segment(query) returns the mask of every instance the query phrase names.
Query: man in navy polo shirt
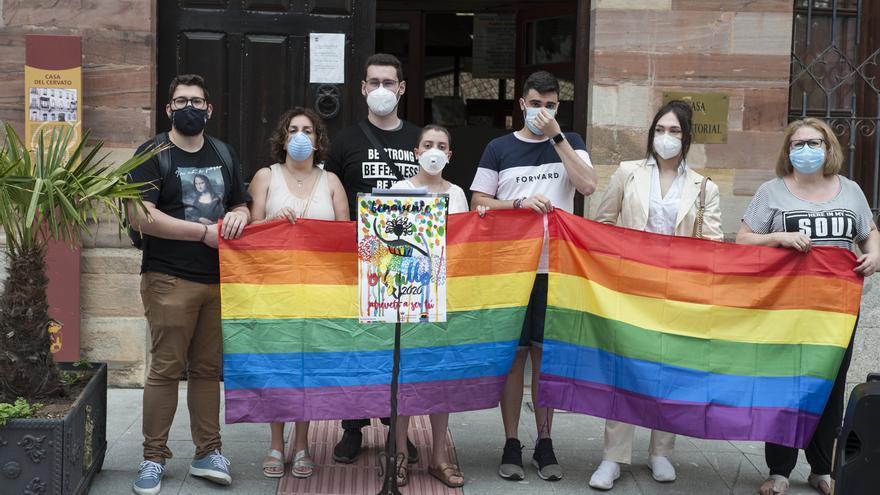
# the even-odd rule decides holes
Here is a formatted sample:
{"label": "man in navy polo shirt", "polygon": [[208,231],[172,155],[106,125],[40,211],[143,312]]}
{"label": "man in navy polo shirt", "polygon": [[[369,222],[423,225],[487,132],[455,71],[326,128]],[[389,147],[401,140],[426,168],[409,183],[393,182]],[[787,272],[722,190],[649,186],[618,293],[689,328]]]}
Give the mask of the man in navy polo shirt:
{"label": "man in navy polo shirt", "polygon": [[[529,76],[524,83],[520,106],[524,114],[525,125],[519,130],[491,141],[485,149],[472,185],[472,208],[481,205],[494,209],[527,208],[541,215],[559,207],[571,214],[573,210],[575,189],[586,196],[595,190],[597,179],[583,140],[576,133],[563,133],[555,117],[559,102],[559,83],[553,75],[545,71],[538,71]],[[518,426],[522,405],[524,369],[527,356],[532,355],[532,402],[537,398],[548,284],[548,243],[545,223],[545,240],[520,339],[519,348],[507,378],[501,402],[502,417],[507,438],[499,471],[500,477],[511,480],[522,480],[524,476],[521,451],[522,445],[518,439]],[[534,407],[538,436],[532,462],[542,479],[552,481],[561,480],[563,473],[555,457],[550,436],[553,409]]]}

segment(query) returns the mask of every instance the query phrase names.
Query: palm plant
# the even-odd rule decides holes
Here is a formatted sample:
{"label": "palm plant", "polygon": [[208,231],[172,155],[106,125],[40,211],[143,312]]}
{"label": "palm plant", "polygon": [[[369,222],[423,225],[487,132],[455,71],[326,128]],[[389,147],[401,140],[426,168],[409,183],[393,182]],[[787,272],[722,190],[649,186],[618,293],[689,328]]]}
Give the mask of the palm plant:
{"label": "palm plant", "polygon": [[63,394],[64,386],[50,352],[49,323],[47,292],[48,281],[45,271],[45,253],[49,240],[58,240],[75,247],[91,222],[96,221],[102,211],[108,212],[123,226],[125,217],[125,203],[132,203],[143,210],[139,192],[141,185],[127,182],[127,174],[156,153],[152,151],[131,158],[118,167],[106,162],[107,154],[101,155],[101,142],[88,151],[85,146],[90,134],[86,132],[78,142],[71,142],[75,137],[72,129],[54,130],[47,136],[40,135],[35,149],[30,151],[9,124],[4,124],[0,136],[6,142],[0,151],[0,224],[6,236],[7,274],[0,300],[0,401],[23,397],[31,399]]}

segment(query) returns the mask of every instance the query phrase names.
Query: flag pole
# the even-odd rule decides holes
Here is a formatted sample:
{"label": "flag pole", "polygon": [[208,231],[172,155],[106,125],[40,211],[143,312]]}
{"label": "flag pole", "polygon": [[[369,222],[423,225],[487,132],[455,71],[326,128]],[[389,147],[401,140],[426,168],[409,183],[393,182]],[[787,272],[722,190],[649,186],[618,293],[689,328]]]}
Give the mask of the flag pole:
{"label": "flag pole", "polygon": [[386,443],[386,464],[382,488],[377,495],[402,495],[397,486],[396,476],[397,472],[396,431],[398,415],[397,410],[397,398],[400,358],[400,345],[401,333],[399,276],[395,276],[399,286],[396,292],[397,308],[397,320],[395,326],[393,357],[390,397],[390,421],[388,441]]}

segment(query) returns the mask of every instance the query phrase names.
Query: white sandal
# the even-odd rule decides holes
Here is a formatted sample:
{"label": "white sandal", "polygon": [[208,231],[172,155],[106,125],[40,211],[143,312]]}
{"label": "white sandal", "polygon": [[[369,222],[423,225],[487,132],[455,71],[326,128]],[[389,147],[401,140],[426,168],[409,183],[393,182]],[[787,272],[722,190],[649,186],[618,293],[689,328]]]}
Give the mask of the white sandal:
{"label": "white sandal", "polygon": [[780,475],[770,475],[761,487],[762,489],[768,482],[772,482],[771,490],[775,494],[784,494],[789,490],[790,484],[788,478],[784,477]]}
{"label": "white sandal", "polygon": [[298,478],[307,478],[313,475],[315,464],[307,450],[301,450],[295,454],[293,464],[291,470],[291,476]]}
{"label": "white sandal", "polygon": [[262,469],[264,476],[271,478],[281,478],[284,474],[284,458],[283,453],[275,449],[271,449],[267,454],[262,464]]}
{"label": "white sandal", "polygon": [[[808,477],[808,484],[813,488],[824,495],[831,495],[831,485],[832,487],[831,477],[829,474],[821,475],[811,473]],[[827,492],[821,485],[823,482],[827,488]]]}

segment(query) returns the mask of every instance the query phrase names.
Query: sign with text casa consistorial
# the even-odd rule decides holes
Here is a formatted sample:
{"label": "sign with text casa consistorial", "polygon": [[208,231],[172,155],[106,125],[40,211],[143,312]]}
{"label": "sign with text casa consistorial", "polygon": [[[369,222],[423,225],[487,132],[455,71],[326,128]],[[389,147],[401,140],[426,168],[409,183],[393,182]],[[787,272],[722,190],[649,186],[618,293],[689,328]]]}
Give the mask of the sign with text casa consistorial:
{"label": "sign with text casa consistorial", "polygon": [[[82,134],[82,63],[81,36],[68,36],[27,35],[25,39],[25,130],[24,141],[30,149],[37,147],[41,133],[45,144],[54,129],[73,129],[68,150],[74,149]],[[72,249],[64,243],[54,241],[49,243],[46,255],[46,272],[50,282],[47,291],[50,320],[47,330],[54,359],[58,362],[72,362],[80,359],[80,249]]]}
{"label": "sign with text casa consistorial", "polygon": [[663,104],[675,99],[687,101],[693,109],[693,119],[694,143],[707,144],[727,144],[729,103],[728,94],[718,93],[663,92]]}
{"label": "sign with text casa consistorial", "polygon": [[358,275],[359,321],[363,323],[384,322],[388,323],[403,322],[446,322],[446,235],[448,195],[397,195],[361,194],[358,198]]}

